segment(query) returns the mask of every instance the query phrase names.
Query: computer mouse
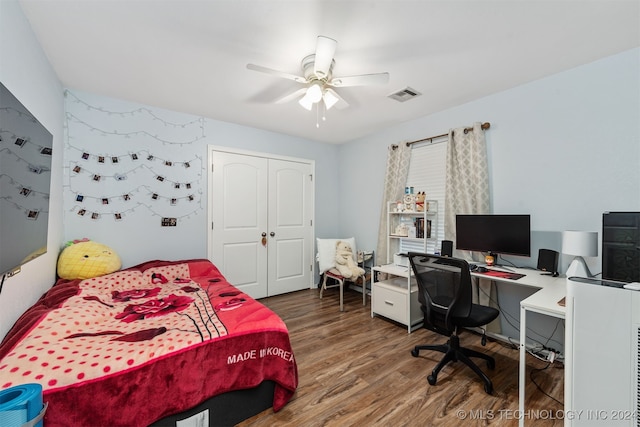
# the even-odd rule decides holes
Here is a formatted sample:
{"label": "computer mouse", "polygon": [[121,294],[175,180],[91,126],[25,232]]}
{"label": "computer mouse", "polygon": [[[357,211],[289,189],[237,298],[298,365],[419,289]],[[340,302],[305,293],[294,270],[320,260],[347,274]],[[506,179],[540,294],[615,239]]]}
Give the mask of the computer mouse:
{"label": "computer mouse", "polygon": [[485,273],[489,271],[486,267],[478,266],[476,271],[480,273]]}

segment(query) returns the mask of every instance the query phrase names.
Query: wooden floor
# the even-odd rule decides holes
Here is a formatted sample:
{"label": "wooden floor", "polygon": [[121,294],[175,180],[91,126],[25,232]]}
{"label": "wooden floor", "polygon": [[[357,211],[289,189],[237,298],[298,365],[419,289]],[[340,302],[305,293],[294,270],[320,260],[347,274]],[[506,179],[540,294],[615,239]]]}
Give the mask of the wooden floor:
{"label": "wooden floor", "polygon": [[[317,290],[307,290],[260,300],[281,316],[288,326],[299,373],[299,386],[293,399],[278,413],[268,410],[240,424],[247,426],[516,426],[518,422],[518,350],[500,342],[489,340],[486,347],[481,347],[479,335],[469,332],[461,334],[461,344],[494,355],[496,362],[495,370],[489,371],[483,361],[478,364],[493,381],[494,395],[487,395],[479,378],[461,362],[451,363],[440,372],[436,386],[430,386],[425,379],[443,354],[434,352],[422,352],[418,358],[412,357],[410,351],[416,344],[445,342],[444,337],[422,328],[408,335],[406,328],[379,317],[371,318],[369,297],[366,308],[362,306],[362,294],[352,290],[345,291],[345,311],[340,313],[337,289],[326,291],[323,300],[319,299]],[[547,396],[528,379],[526,425],[562,426],[562,404]],[[564,371],[561,364],[556,363],[543,370],[548,364],[528,355],[528,373],[534,371],[534,380],[546,392],[562,403]]]}

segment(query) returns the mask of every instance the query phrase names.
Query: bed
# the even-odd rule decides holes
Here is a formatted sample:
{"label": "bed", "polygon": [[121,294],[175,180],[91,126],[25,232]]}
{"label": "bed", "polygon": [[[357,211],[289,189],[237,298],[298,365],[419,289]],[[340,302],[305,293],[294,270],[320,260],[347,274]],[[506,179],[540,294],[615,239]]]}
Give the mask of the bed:
{"label": "bed", "polygon": [[[43,421],[47,427],[84,425],[99,426],[127,426],[170,425],[182,415],[187,416],[202,411],[211,400],[219,412],[209,414],[209,425],[222,425],[254,415],[257,397],[268,395],[273,411],[279,411],[293,396],[298,384],[297,368],[286,325],[274,312],[232,286],[209,260],[182,261],[152,261],[107,275],[85,280],[60,280],[32,307],[22,315],[0,345],[0,390],[24,383],[40,383],[43,387],[43,401],[49,404]],[[239,408],[240,414],[229,414],[235,409]]]}

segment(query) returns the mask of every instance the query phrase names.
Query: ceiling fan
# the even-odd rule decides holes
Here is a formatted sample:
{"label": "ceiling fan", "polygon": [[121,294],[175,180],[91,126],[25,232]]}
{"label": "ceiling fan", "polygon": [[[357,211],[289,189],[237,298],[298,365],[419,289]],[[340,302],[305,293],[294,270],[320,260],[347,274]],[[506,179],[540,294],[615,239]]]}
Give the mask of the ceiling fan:
{"label": "ceiling fan", "polygon": [[333,77],[333,68],[335,64],[334,56],[338,41],[324,36],[318,36],[315,53],[304,57],[301,63],[302,76],[295,75],[254,64],[247,64],[248,69],[265,73],[292,80],[305,85],[305,86],[278,100],[277,103],[284,103],[300,97],[299,104],[309,111],[313,106],[322,100],[327,111],[335,105],[338,109],[347,108],[348,104],[333,88],[382,84],[388,83],[389,77],[389,72],[338,77]]}

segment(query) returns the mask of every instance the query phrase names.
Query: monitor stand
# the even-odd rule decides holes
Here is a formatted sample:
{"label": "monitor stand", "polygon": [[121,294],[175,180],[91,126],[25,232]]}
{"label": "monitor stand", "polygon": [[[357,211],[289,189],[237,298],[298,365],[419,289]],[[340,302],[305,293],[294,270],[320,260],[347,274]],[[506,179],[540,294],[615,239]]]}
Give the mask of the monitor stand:
{"label": "monitor stand", "polygon": [[503,265],[499,263],[499,254],[491,252],[488,254],[494,259],[494,263],[491,267],[487,265],[488,268],[495,267],[505,271],[511,272],[515,272],[514,271],[513,269]]}

